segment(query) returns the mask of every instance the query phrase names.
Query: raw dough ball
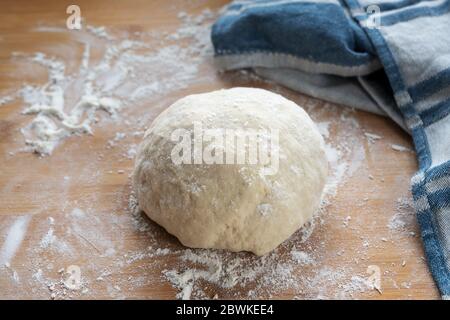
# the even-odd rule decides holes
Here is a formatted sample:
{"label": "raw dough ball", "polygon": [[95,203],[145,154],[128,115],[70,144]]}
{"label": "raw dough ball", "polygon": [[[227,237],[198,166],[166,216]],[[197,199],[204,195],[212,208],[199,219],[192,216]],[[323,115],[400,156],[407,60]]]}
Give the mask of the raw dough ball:
{"label": "raw dough ball", "polygon": [[[272,250],[289,237],[312,217],[319,205],[327,174],[327,163],[323,140],[315,125],[304,110],[293,102],[279,95],[265,90],[252,88],[234,88],[187,96],[177,101],[157,117],[146,132],[136,157],[133,181],[140,208],[151,218],[189,247],[226,249],[233,251],[251,251],[258,255],[262,255]],[[250,160],[238,161],[239,149],[248,153],[255,141],[265,141],[258,150],[269,150],[270,162],[259,159],[250,164]],[[239,148],[237,141],[245,135],[247,149]],[[251,141],[249,132],[258,132],[258,138]],[[195,147],[203,135],[203,144],[201,149]]]}

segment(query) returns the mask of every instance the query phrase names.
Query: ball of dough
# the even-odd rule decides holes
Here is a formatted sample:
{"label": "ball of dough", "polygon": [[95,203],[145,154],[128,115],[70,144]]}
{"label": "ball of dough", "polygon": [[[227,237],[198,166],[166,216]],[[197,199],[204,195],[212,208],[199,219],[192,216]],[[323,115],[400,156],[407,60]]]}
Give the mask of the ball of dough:
{"label": "ball of dough", "polygon": [[140,208],[153,220],[162,226],[188,247],[225,249],[233,251],[250,251],[258,255],[268,253],[288,238],[311,218],[320,204],[328,167],[323,140],[314,123],[303,109],[293,102],[277,94],[265,90],[253,88],[233,88],[206,93],[190,95],[175,102],[155,119],[146,132],[135,159],[133,182]]}

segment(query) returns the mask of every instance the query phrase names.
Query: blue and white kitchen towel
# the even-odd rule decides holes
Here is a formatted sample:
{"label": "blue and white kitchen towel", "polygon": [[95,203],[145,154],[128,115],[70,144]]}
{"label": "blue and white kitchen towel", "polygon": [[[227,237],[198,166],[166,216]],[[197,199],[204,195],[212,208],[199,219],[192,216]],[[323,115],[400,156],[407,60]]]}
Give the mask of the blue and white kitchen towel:
{"label": "blue and white kitchen towel", "polygon": [[412,192],[429,266],[443,298],[450,298],[450,0],[292,0],[243,0],[233,2],[227,7],[213,26],[212,36],[217,62],[222,69],[252,68],[256,73],[290,88],[319,98],[388,116],[413,136],[420,169],[412,179]]}

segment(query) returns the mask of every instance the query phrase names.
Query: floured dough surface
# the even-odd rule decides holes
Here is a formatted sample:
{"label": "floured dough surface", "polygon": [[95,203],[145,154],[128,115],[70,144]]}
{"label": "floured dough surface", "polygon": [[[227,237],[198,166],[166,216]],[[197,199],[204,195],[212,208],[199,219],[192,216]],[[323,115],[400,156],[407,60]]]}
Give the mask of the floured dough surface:
{"label": "floured dough surface", "polygon": [[[201,94],[190,95],[177,101],[157,117],[146,132],[136,157],[133,181],[140,208],[152,219],[178,238],[186,246],[198,248],[214,248],[235,251],[249,251],[262,255],[274,249],[310,219],[319,206],[327,174],[327,164],[323,140],[315,125],[304,110],[293,102],[277,94],[265,90],[252,88],[234,88]],[[236,138],[233,149],[228,148],[231,134],[227,136],[231,132],[242,138],[249,132],[257,132],[257,139],[245,139],[247,157],[245,162],[238,161],[239,145]],[[249,160],[249,150],[268,150],[269,160],[261,156],[255,161]],[[180,149],[181,141],[185,147],[187,138],[191,139],[191,148]],[[202,134],[202,149],[196,148],[200,131]],[[184,160],[190,159],[192,163],[180,162],[180,154]],[[251,149],[256,141],[260,142],[255,149]],[[230,155],[230,150],[234,152],[234,157]],[[219,139],[223,132],[223,140]]]}

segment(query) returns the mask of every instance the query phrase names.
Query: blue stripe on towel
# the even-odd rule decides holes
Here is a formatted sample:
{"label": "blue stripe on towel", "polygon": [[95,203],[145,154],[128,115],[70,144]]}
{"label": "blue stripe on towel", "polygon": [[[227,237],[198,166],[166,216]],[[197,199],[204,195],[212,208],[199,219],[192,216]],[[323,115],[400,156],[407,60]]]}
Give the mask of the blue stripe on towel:
{"label": "blue stripe on towel", "polygon": [[418,101],[422,100],[443,89],[450,86],[450,67],[441,71],[430,78],[420,82],[417,84],[409,88],[409,91],[414,101]]}
{"label": "blue stripe on towel", "polygon": [[[420,116],[422,119],[424,126],[428,126],[435,123],[436,122],[441,120],[449,115],[450,111],[450,99],[445,100],[439,103],[420,113]],[[450,137],[450,132],[449,135]]]}

